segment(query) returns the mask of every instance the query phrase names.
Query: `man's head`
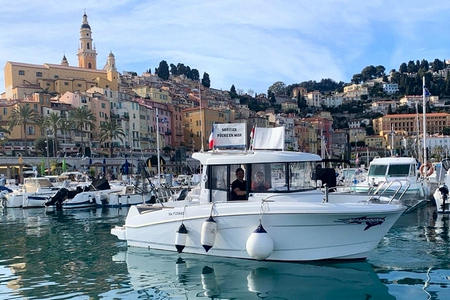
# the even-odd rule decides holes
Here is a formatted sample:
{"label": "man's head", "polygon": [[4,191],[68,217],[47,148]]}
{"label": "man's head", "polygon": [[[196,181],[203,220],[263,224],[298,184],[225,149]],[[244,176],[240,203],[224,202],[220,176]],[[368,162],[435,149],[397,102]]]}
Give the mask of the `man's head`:
{"label": "man's head", "polygon": [[244,171],[243,169],[239,167],[239,168],[236,169],[236,175],[237,179],[242,180],[243,180],[244,176]]}

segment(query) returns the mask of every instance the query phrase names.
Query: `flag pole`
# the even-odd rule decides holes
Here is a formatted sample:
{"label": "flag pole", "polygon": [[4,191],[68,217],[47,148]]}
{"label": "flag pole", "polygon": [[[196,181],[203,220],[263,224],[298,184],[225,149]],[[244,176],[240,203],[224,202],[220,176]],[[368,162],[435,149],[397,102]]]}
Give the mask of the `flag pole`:
{"label": "flag pole", "polygon": [[[424,167],[425,169],[427,164],[426,137],[426,131],[427,133],[426,124],[426,93],[425,80],[425,76],[423,76],[423,120],[423,164],[426,166]],[[425,174],[427,171],[428,170],[425,170]]]}
{"label": "flag pole", "polygon": [[205,125],[203,121],[202,107],[201,90],[200,79],[199,82],[199,98],[200,110],[200,114],[201,132],[201,152],[204,152],[204,127]]}

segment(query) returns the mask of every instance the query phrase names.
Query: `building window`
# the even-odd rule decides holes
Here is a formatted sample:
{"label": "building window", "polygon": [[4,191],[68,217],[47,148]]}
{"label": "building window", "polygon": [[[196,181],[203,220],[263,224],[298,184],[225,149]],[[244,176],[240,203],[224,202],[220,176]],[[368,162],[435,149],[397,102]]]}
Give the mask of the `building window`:
{"label": "building window", "polygon": [[57,79],[60,77],[58,75],[54,75],[54,78]]}
{"label": "building window", "polygon": [[7,115],[7,109],[5,106],[3,109],[3,114],[6,115]]}
{"label": "building window", "polygon": [[50,85],[50,83],[47,82],[46,85],[48,88]]}
{"label": "building window", "polygon": [[79,83],[76,85],[79,87],[83,86]]}
{"label": "building window", "polygon": [[105,103],[101,103],[101,107],[103,108],[107,108],[106,107]]}
{"label": "building window", "polygon": [[70,84],[68,82],[64,82],[64,85],[67,86]]}
{"label": "building window", "polygon": [[42,72],[36,72],[36,77],[42,77]]}
{"label": "building window", "polygon": [[90,49],[90,45],[88,41],[87,45],[87,49]]}
{"label": "building window", "polygon": [[88,63],[88,68],[91,69],[92,67],[91,63]]}
{"label": "building window", "polygon": [[20,75],[25,75],[25,71],[23,70],[19,70],[18,73]]}
{"label": "building window", "polygon": [[28,133],[28,135],[34,135],[35,132],[34,127],[35,126],[29,126],[27,131]]}

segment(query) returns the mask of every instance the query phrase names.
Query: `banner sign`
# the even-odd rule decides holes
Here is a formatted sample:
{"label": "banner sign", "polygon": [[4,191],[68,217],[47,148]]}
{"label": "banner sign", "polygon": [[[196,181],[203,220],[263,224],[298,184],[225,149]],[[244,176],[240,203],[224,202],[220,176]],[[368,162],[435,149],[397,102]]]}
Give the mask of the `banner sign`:
{"label": "banner sign", "polygon": [[284,127],[266,128],[262,128],[256,127],[254,133],[252,149],[255,150],[284,150],[285,129]]}
{"label": "banner sign", "polygon": [[222,124],[213,124],[213,130],[212,137],[214,141],[214,148],[219,149],[245,149],[246,147],[247,136],[246,135],[246,123],[226,123]]}

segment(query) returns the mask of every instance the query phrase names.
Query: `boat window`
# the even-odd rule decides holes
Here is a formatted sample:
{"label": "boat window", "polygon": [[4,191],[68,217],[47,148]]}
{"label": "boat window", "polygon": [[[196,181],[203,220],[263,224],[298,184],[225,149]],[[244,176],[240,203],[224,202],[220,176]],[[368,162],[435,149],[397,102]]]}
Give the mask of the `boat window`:
{"label": "boat window", "polygon": [[416,166],[415,164],[411,164],[410,167],[410,176],[416,176]]}
{"label": "boat window", "polygon": [[271,164],[253,164],[251,167],[251,171],[252,173],[250,177],[251,179],[251,191],[256,192],[266,192],[270,190],[272,186],[271,185]]}
{"label": "boat window", "polygon": [[211,167],[211,172],[210,177],[211,175],[211,187],[212,189],[221,190],[226,190],[228,189],[227,178],[227,166],[225,165],[214,165],[212,166]]}
{"label": "boat window", "polygon": [[311,176],[312,172],[312,163],[308,162],[299,162],[295,163],[290,163],[289,166],[290,171],[289,176],[289,190],[291,191],[309,189],[315,187],[315,183]]}
{"label": "boat window", "polygon": [[287,191],[288,189],[286,177],[286,164],[284,163],[272,163],[271,165],[270,163],[271,169],[271,190],[278,191]]}
{"label": "boat window", "polygon": [[369,169],[369,176],[384,176],[386,175],[387,165],[371,165]]}
{"label": "boat window", "polygon": [[410,164],[392,165],[392,163],[389,167],[388,173],[388,177],[404,177],[409,175],[410,168]]}

